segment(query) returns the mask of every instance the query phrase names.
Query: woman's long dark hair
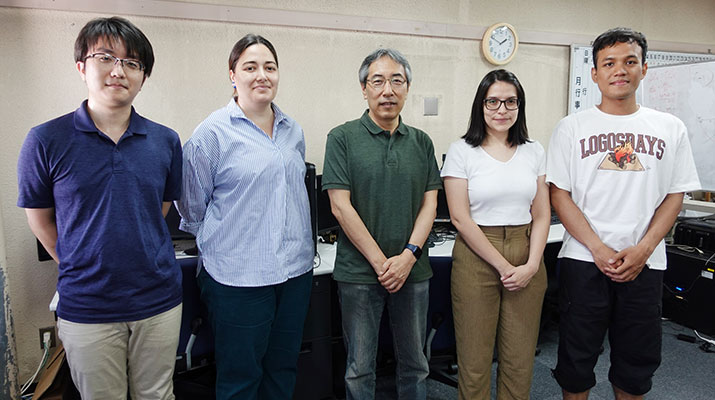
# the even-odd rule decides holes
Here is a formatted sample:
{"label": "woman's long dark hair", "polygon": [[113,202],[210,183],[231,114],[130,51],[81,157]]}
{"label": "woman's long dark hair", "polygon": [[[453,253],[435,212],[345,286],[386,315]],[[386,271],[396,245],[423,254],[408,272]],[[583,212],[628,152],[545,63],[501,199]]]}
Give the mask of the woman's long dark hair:
{"label": "woman's long dark hair", "polygon": [[526,105],[525,94],[520,82],[514,74],[504,69],[498,70],[494,70],[485,75],[478,87],[473,103],[468,130],[462,138],[469,144],[474,147],[481,145],[487,136],[484,114],[484,101],[491,85],[498,81],[509,83],[515,86],[519,102],[519,107],[517,119],[513,126],[509,130],[507,141],[512,147],[530,141],[527,130],[525,109]]}

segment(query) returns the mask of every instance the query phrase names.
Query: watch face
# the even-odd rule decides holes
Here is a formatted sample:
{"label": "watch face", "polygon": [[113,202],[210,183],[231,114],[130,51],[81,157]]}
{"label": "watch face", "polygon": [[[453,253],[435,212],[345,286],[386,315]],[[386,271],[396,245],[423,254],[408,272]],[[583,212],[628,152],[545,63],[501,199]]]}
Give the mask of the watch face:
{"label": "watch face", "polygon": [[513,31],[506,26],[501,26],[492,30],[489,39],[489,54],[493,57],[496,62],[505,62],[513,55],[516,45],[516,39]]}

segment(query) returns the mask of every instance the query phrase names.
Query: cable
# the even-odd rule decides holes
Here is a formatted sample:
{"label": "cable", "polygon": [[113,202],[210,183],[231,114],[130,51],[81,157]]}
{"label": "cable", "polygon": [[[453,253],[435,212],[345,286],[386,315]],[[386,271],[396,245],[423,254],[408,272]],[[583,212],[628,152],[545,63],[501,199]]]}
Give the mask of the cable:
{"label": "cable", "polygon": [[[688,293],[692,289],[699,279],[703,278],[703,274],[698,274],[687,289],[678,291],[675,291],[668,287],[668,285],[663,281],[663,287],[669,292],[674,295],[680,295]],[[705,255],[703,251],[696,247],[689,246],[683,245],[672,245],[670,246],[675,247],[682,251],[687,252],[697,252],[701,255]],[[705,262],[702,268],[703,270],[707,268],[708,264],[715,258],[715,251]]]}
{"label": "cable", "polygon": [[710,344],[711,345],[715,345],[715,340],[705,337],[702,335],[696,330],[694,330],[694,332],[698,338]]}
{"label": "cable", "polygon": [[313,269],[315,269],[319,268],[322,263],[322,259],[320,253],[318,252],[317,251],[313,261]]}
{"label": "cable", "polygon": [[40,372],[44,367],[49,357],[50,344],[51,336],[49,332],[45,332],[43,336],[43,345],[44,351],[42,359],[40,364],[35,372],[32,376],[21,388],[20,394],[25,396],[25,393],[29,388],[32,384]]}
{"label": "cable", "polygon": [[713,259],[714,256],[715,258],[715,251],[707,260],[704,265],[703,268],[707,267],[708,263]]}
{"label": "cable", "polygon": [[186,349],[186,369],[187,371],[191,369],[192,367],[192,356],[191,349],[193,346],[196,338],[196,334],[192,334],[189,339],[187,343]]}
{"label": "cable", "polygon": [[715,350],[713,350],[713,347],[715,347],[715,340],[705,337],[695,330],[694,331],[695,333],[698,338],[704,341],[699,347],[701,350],[707,353],[715,353]]}
{"label": "cable", "polygon": [[451,229],[450,225],[444,224],[435,224],[428,237],[428,247],[432,247],[440,245],[450,240],[454,240],[456,237],[456,232]]}
{"label": "cable", "polygon": [[674,247],[682,251],[690,253],[697,252],[701,255],[704,255],[704,252],[700,249],[696,247],[687,245],[675,244],[668,244],[668,246]]}

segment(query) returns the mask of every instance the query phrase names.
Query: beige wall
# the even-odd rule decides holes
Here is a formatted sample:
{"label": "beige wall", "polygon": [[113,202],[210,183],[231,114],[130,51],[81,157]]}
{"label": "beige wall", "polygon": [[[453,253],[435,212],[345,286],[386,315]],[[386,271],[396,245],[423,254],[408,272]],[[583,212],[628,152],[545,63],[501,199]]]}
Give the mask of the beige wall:
{"label": "beige wall", "polygon": [[[281,81],[277,104],[304,127],[307,143],[307,158],[321,169],[325,136],[331,127],[360,115],[365,106],[357,80],[357,70],[363,57],[378,46],[401,49],[413,66],[414,80],[403,115],[406,122],[427,131],[433,139],[438,157],[465,131],[476,84],[490,68],[478,52],[479,41],[348,31],[251,25],[235,23],[129,16],[149,37],[155,49],[157,64],[134,105],[141,114],[176,129],[185,142],[195,126],[213,110],[226,104],[231,93],[227,73],[227,57],[233,43],[247,32],[258,32],[271,40],[277,49],[281,68]],[[15,206],[17,193],[15,172],[18,152],[28,128],[77,108],[87,92],[75,69],[72,57],[72,46],[79,29],[96,14],[0,7],[0,86],[2,90],[0,168],[0,208],[3,216],[0,233],[4,232],[6,253],[5,271],[14,325],[20,378],[24,380],[31,374],[40,357],[38,329],[55,323],[47,308],[58,276],[54,262],[37,263],[34,240],[21,209]],[[266,8],[466,25],[486,26],[499,21],[511,22],[518,29],[593,36],[610,27],[624,24],[645,32],[651,40],[715,45],[715,3],[711,0],[634,0],[590,2],[553,0],[530,1],[505,0],[490,5],[470,0],[407,0],[395,2],[368,0],[357,2],[310,0],[263,0],[259,6]],[[507,67],[519,76],[526,91],[528,103],[527,119],[532,136],[546,146],[552,127],[566,113],[569,49],[565,46],[522,44],[516,58]],[[423,97],[439,98],[439,117],[422,117]],[[191,2],[254,7],[255,1],[195,0]]]}

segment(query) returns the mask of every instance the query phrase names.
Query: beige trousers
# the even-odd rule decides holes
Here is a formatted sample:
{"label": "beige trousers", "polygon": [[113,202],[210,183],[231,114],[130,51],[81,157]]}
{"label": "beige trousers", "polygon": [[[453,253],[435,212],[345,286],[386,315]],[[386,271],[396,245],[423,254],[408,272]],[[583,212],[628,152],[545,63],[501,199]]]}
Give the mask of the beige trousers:
{"label": "beige trousers", "polygon": [[[470,250],[462,238],[458,236],[453,251],[453,264],[451,278],[451,288],[458,362],[458,387],[460,400],[485,400],[490,398],[492,361],[495,342],[498,350],[497,399],[529,399],[535,352],[539,329],[541,311],[546,285],[546,271],[542,261],[538,271],[526,288],[512,293],[505,289],[496,270]],[[500,227],[481,227],[489,240],[504,257],[514,266],[522,265],[528,260],[530,225]]]}
{"label": "beige trousers", "polygon": [[133,400],[173,400],[173,375],[178,345],[182,308],[181,304],[169,310],[143,320],[127,322],[88,324],[58,319],[58,334],[64,345],[73,380],[83,400],[127,400],[127,385]]}

